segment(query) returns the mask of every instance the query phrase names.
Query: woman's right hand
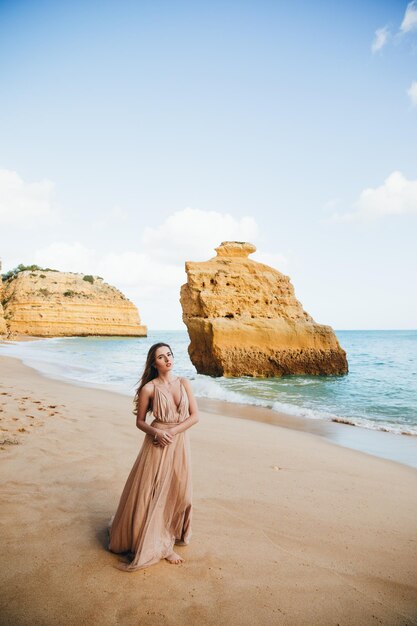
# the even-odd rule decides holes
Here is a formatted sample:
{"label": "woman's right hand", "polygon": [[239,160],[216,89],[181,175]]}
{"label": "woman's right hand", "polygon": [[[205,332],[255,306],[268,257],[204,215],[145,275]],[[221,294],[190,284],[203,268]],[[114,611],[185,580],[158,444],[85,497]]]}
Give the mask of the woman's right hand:
{"label": "woman's right hand", "polygon": [[159,445],[163,447],[167,446],[169,444],[173,441],[173,437],[170,433],[166,431],[161,429],[157,429],[154,439],[156,439],[155,445]]}

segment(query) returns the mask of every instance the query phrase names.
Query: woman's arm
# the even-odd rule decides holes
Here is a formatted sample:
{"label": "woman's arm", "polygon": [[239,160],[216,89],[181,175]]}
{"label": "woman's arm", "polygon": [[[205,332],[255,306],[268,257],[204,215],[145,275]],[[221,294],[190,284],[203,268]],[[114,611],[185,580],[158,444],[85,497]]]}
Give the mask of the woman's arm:
{"label": "woman's arm", "polygon": [[188,398],[189,402],[189,406],[190,416],[181,422],[177,425],[173,427],[168,429],[172,433],[170,434],[176,435],[186,430],[195,424],[199,422],[199,416],[197,403],[193,394],[192,388],[190,382],[184,378],[180,378],[185,388]]}
{"label": "woman's arm", "polygon": [[158,429],[147,424],[145,420],[149,405],[149,402],[152,397],[152,390],[151,386],[146,385],[140,390],[137,406],[137,415],[136,424],[137,428],[150,435],[154,438],[155,443],[164,446],[172,442],[172,434],[168,431],[171,429],[164,430]]}

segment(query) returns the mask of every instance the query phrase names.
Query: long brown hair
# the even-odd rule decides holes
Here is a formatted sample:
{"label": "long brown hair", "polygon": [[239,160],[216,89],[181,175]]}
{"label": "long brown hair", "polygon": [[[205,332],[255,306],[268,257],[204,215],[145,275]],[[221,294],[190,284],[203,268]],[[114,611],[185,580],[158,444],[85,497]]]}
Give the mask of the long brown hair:
{"label": "long brown hair", "polygon": [[[158,348],[163,347],[167,347],[173,356],[171,347],[167,343],[159,342],[154,344],[149,348],[143,373],[140,380],[138,382],[138,387],[137,387],[133,402],[134,402],[134,408],[133,413],[137,416],[138,403],[139,397],[140,392],[143,386],[158,376],[158,372],[155,366],[155,354]],[[152,410],[152,400],[149,401],[148,411]]]}

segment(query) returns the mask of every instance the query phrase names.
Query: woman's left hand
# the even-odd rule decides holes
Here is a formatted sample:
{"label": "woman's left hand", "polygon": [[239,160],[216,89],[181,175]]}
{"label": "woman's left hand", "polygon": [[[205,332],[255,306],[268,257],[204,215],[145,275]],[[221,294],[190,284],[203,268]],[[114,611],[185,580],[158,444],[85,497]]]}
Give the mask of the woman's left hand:
{"label": "woman's left hand", "polygon": [[[166,429],[166,430],[170,435],[174,436],[177,434],[175,430],[175,427],[174,427]],[[159,442],[157,440],[153,439],[153,445],[158,446],[160,446]]]}

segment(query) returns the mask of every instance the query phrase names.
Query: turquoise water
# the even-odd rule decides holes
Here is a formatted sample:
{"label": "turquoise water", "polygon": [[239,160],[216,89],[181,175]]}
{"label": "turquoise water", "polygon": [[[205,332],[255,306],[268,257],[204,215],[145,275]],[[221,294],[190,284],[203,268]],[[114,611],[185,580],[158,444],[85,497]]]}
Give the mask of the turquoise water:
{"label": "turquoise water", "polygon": [[337,417],[366,428],[417,435],[417,331],[341,331],[336,331],[339,342],[346,351],[349,364],[349,374],[344,376],[302,376],[262,379],[246,377],[230,379],[209,377],[197,374],[188,356],[188,336],[186,331],[153,331],[145,338],[57,338],[28,342],[0,345],[0,354],[15,356],[49,376],[70,379],[88,385],[104,387],[132,395],[142,372],[148,347],[158,341],[167,341],[171,346],[175,356],[175,373],[191,378],[196,396],[214,398],[226,401],[254,404],[313,419],[331,420]]}

